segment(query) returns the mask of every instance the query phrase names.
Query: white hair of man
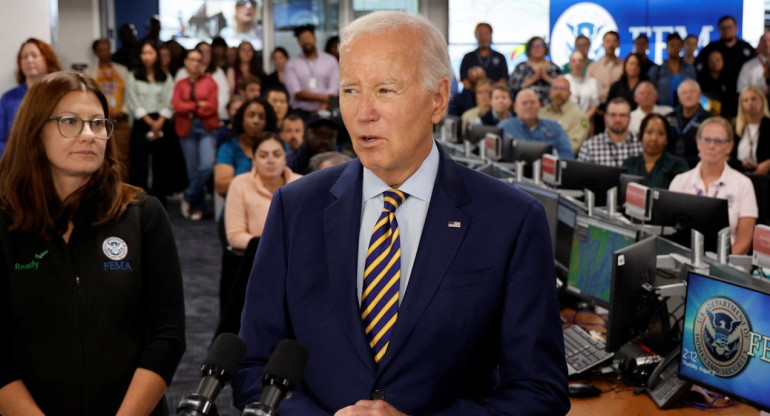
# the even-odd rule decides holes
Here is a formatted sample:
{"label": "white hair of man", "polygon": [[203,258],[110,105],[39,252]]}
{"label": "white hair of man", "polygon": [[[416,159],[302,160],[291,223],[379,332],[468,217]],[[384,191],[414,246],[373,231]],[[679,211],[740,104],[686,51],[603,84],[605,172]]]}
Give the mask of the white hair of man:
{"label": "white hair of man", "polygon": [[407,29],[416,31],[418,41],[413,44],[422,53],[418,55],[421,60],[418,66],[420,71],[421,83],[428,92],[437,92],[440,78],[452,79],[453,73],[449,56],[447,44],[443,36],[435,26],[427,19],[419,15],[412,15],[399,11],[376,11],[356,19],[341,31],[339,47],[340,55],[344,56],[346,47],[359,35],[383,34],[387,32]]}
{"label": "white hair of man", "polygon": [[700,85],[695,81],[691,79],[687,79],[683,81],[682,81],[677,88],[677,94],[680,94],[682,89],[687,85],[690,84],[694,85],[694,86],[699,94],[703,93],[702,92]]}

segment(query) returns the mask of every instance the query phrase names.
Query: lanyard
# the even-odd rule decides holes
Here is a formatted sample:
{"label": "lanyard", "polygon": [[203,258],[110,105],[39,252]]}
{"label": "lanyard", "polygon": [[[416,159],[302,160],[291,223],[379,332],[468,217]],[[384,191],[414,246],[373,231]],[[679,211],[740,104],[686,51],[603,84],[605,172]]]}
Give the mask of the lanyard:
{"label": "lanyard", "polygon": [[[716,184],[715,189],[715,191],[713,197],[716,198],[719,192],[724,185],[724,182],[720,182]],[[696,190],[696,194],[699,196],[703,196],[704,195],[704,191],[698,188],[697,189],[697,185],[692,185],[694,186]]]}
{"label": "lanyard", "polygon": [[482,58],[479,50],[477,48],[476,52],[476,56],[478,61],[481,67],[482,66],[486,71],[488,68],[488,66],[493,55],[491,49],[489,54],[486,58]]}
{"label": "lanyard", "polygon": [[690,119],[686,126],[682,130],[680,126],[684,123],[683,112],[677,112],[677,124],[676,129],[680,136],[686,134],[689,129],[695,127],[697,122],[697,116],[698,112],[695,113]]}

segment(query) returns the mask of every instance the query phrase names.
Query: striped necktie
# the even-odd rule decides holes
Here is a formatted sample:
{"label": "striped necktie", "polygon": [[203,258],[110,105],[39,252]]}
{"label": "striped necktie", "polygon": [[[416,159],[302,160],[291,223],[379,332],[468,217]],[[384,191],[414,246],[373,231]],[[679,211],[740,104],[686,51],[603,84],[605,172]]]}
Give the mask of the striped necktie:
{"label": "striped necktie", "polygon": [[379,362],[386,353],[393,326],[397,318],[401,269],[400,259],[401,255],[398,225],[395,214],[396,209],[404,202],[409,195],[396,189],[392,189],[384,192],[384,207],[373,231],[366,257],[361,302],[361,315],[368,341],[374,357],[375,362]]}

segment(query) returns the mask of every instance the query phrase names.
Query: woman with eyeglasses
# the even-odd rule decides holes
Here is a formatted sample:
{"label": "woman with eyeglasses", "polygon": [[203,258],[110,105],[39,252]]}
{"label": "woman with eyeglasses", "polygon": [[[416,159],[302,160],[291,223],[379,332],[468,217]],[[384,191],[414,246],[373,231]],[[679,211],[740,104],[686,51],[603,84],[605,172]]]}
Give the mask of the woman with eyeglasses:
{"label": "woman with eyeglasses", "polygon": [[31,87],[22,104],[6,150],[8,156],[0,159],[0,334],[0,415],[53,415],[157,415],[168,414],[164,394],[185,348],[182,278],[175,243],[166,213],[158,200],[121,181],[112,135],[113,122],[107,118],[109,104],[94,80],[80,73],[59,72],[49,75]]}
{"label": "woman with eyeglasses", "polygon": [[548,47],[543,38],[538,36],[534,36],[526,44],[525,51],[528,58],[526,62],[519,63],[510,75],[509,84],[512,91],[512,98],[514,100],[519,91],[525,88],[531,88],[537,93],[540,100],[543,105],[547,104],[550,100],[549,95],[550,87],[552,80],[562,74],[561,69],[555,64],[545,59],[548,54]]}
{"label": "woman with eyeglasses", "polygon": [[696,134],[696,142],[701,160],[695,168],[676,176],[669,185],[669,190],[690,194],[727,199],[732,249],[732,254],[747,254],[751,248],[754,227],[758,216],[758,208],[754,189],[750,179],[729,166],[727,161],[734,145],[732,125],[723,117],[712,117],[702,122]]}

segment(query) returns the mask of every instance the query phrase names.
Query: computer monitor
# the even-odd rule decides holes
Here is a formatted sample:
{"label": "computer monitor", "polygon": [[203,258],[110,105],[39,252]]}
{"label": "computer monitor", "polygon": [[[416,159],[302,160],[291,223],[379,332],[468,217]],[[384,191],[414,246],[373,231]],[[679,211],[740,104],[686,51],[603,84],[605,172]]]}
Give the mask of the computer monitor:
{"label": "computer monitor", "polygon": [[682,346],[679,363],[679,377],[683,379],[738,400],[746,402],[765,411],[770,411],[770,396],[767,389],[767,376],[770,372],[770,292],[770,283],[759,279],[753,279],[744,284],[690,272],[688,278],[683,326]]}
{"label": "computer monitor", "polygon": [[633,244],[637,238],[637,231],[614,224],[595,218],[582,215],[578,215],[575,220],[566,290],[571,293],[590,303],[607,308],[609,305],[614,252]]}
{"label": "computer monitor", "polygon": [[464,140],[469,142],[473,144],[477,144],[485,138],[487,134],[493,134],[499,137],[503,138],[503,129],[495,126],[484,125],[480,124],[472,124],[468,126],[468,129],[465,135]]}
{"label": "computer monitor", "polygon": [[630,341],[640,342],[659,355],[664,355],[677,346],[678,337],[671,332],[666,304],[660,301],[654,292],[658,238],[653,236],[618,250],[614,253],[611,283],[609,298],[609,312],[606,324],[606,340],[605,349],[610,352],[618,351],[623,345]]}
{"label": "computer monitor", "polygon": [[646,182],[644,177],[639,175],[635,175],[627,173],[622,173],[619,177],[618,198],[617,205],[622,207],[625,202],[626,198],[626,190],[629,183],[638,183],[646,186]]}
{"label": "computer monitor", "polygon": [[543,154],[548,154],[552,153],[553,146],[549,143],[534,141],[530,140],[512,139],[508,138],[507,141],[508,147],[504,144],[503,150],[509,152],[504,154],[504,161],[508,162],[523,161],[530,165],[535,161],[540,159]]}
{"label": "computer monitor", "polygon": [[454,143],[462,141],[463,134],[462,129],[462,122],[460,117],[451,115],[445,115],[443,119],[436,125],[436,133],[438,137],[445,141]]}
{"label": "computer monitor", "polygon": [[686,247],[691,247],[691,230],[694,229],[702,233],[704,237],[704,250],[716,252],[718,231],[729,226],[728,207],[728,201],[724,199],[680,193],[657,188],[652,189],[652,212],[650,224],[654,225],[674,227],[676,231],[671,235],[665,236],[673,241]]}
{"label": "computer monitor", "polygon": [[512,186],[527,193],[535,198],[543,205],[551,234],[552,250],[555,250],[558,217],[559,201],[559,194],[554,191],[534,184],[530,184],[519,182],[515,182]]}
{"label": "computer monitor", "polygon": [[581,190],[585,188],[590,190],[595,194],[595,206],[607,206],[606,193],[609,189],[619,186],[619,176],[627,171],[625,167],[612,167],[591,163],[560,159],[561,169],[561,181],[559,187],[562,189],[576,189]]}
{"label": "computer monitor", "polygon": [[565,198],[560,196],[558,200],[557,209],[556,234],[556,238],[554,246],[554,257],[556,270],[559,277],[566,281],[569,269],[572,246],[572,242],[576,219],[578,214],[585,214],[586,212],[583,207]]}

